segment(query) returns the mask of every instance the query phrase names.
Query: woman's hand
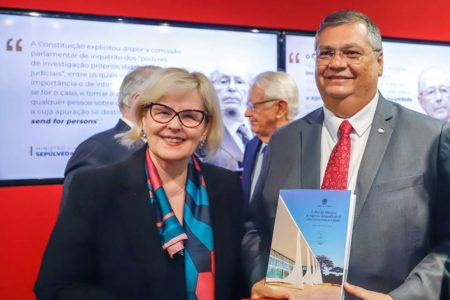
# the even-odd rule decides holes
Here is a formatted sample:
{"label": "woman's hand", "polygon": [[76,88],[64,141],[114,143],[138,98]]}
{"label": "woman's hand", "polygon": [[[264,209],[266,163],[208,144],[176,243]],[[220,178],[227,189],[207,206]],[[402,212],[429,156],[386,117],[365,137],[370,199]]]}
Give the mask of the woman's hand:
{"label": "woman's hand", "polygon": [[[317,293],[317,290],[312,288],[306,289],[301,289],[270,285],[265,285],[265,279],[262,279],[254,284],[252,288],[251,295],[252,298],[260,298],[277,299],[300,300],[330,300],[330,293]],[[339,297],[340,292],[337,288],[338,295]],[[335,294],[334,290],[332,293]]]}
{"label": "woman's hand", "polygon": [[260,298],[281,299],[293,299],[295,298],[290,298],[290,294],[285,290],[286,288],[281,287],[277,286],[273,286],[265,285],[265,278],[264,278],[254,284],[251,291],[251,297],[254,298]]}

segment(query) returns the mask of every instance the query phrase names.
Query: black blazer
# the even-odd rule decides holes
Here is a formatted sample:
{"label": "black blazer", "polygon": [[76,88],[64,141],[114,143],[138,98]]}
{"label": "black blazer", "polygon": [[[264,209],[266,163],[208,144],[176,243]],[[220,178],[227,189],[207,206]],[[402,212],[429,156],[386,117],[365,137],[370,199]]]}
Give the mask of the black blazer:
{"label": "black blazer", "polygon": [[[159,234],[155,226],[155,213],[149,201],[145,172],[145,146],[124,162],[108,166],[79,172],[73,178],[72,187],[67,204],[61,212],[46,249],[35,287],[35,292],[38,300],[63,299],[85,299],[105,300],[116,299],[129,300],[186,299],[183,257],[179,256],[172,260],[162,249]],[[241,297],[239,290],[242,283],[239,270],[240,241],[243,229],[243,197],[239,176],[227,170],[207,164],[201,164],[202,169],[210,202],[211,215],[213,227],[216,265],[215,298],[224,300],[237,299]]]}
{"label": "black blazer", "polygon": [[90,137],[78,145],[68,162],[65,169],[64,176],[64,182],[63,195],[61,203],[61,208],[66,203],[68,195],[70,192],[70,186],[74,173],[82,169],[98,167],[122,161],[130,157],[136,150],[138,148],[144,144],[139,141],[139,147],[129,148],[121,144],[119,140],[114,137],[118,134],[123,133],[130,129],[129,125],[120,119],[114,127],[96,134]]}

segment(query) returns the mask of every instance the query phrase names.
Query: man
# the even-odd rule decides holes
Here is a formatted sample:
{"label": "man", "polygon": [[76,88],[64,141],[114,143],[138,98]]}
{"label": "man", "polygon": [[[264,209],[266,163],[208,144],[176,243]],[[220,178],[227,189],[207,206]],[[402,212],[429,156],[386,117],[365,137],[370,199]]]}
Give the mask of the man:
{"label": "man", "polygon": [[154,66],[144,66],[137,68],[125,76],[121,84],[118,101],[120,111],[122,116],[114,127],[105,131],[95,134],[84,141],[78,146],[66,165],[61,208],[65,205],[66,197],[69,192],[72,177],[75,172],[81,169],[101,166],[120,161],[125,159],[139,147],[131,149],[123,145],[116,139],[116,135],[120,134],[129,130],[133,124],[131,119],[131,115],[133,105],[140,94],[140,88],[147,79],[156,71],[161,68]]}
{"label": "man", "polygon": [[[325,106],[283,127],[271,137],[264,166],[250,208],[250,215],[242,245],[244,266],[251,283],[253,298],[262,296],[280,299],[294,299],[298,293],[304,299],[309,299],[306,291],[272,287],[264,285],[264,280],[278,196],[280,189],[319,189],[328,172],[327,165],[335,160],[331,150],[341,144],[338,140],[350,140],[350,156],[346,167],[339,170],[348,173],[344,188],[351,190],[356,198],[356,204],[347,281],[345,285],[346,299],[393,299],[397,300],[426,299],[448,299],[448,271],[445,267],[450,245],[450,124],[419,114],[387,100],[377,90],[378,77],[383,73],[383,52],[379,30],[367,16],[355,11],[341,11],[327,16],[322,22],[316,34],[316,82]],[[338,127],[342,133],[338,136]]]}
{"label": "man", "polygon": [[259,177],[265,150],[268,143],[273,132],[279,128],[287,124],[297,116],[299,103],[298,89],[294,79],[288,74],[284,72],[277,72],[269,71],[260,74],[255,78],[250,91],[245,116],[249,118],[252,131],[256,136],[247,144],[244,155],[242,180],[244,193],[247,201],[251,198],[257,181]]}
{"label": "man", "polygon": [[210,78],[217,92],[221,107],[223,120],[225,128],[222,142],[217,152],[208,154],[206,161],[235,171],[242,170],[242,163],[244,150],[246,145],[251,138],[251,133],[246,124],[245,115],[246,105],[246,101],[248,94],[249,82],[249,78],[245,76],[234,73],[236,72],[225,70],[221,71],[217,70],[211,74]]}
{"label": "man", "polygon": [[450,82],[446,74],[443,70],[433,67],[427,69],[420,74],[418,82],[418,99],[424,111],[431,117],[445,121],[450,121]]}

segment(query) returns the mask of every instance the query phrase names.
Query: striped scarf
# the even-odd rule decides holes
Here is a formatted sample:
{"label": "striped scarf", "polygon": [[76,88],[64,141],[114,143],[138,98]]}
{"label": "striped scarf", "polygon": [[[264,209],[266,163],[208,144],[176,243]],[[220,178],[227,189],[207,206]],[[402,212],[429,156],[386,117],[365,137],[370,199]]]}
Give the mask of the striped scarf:
{"label": "striped scarf", "polygon": [[146,164],[147,184],[149,191],[150,201],[156,213],[156,225],[160,235],[162,247],[172,257],[177,253],[184,255],[186,287],[188,300],[214,300],[214,292],[215,260],[214,254],[213,231],[210,218],[210,213],[209,202],[204,179],[201,172],[200,166],[194,155],[189,161],[187,179],[185,188],[186,194],[185,199],[183,216],[184,226],[181,225],[174,213],[163,188],[161,180],[157,171],[150,157],[149,149],[147,149],[146,158]]}

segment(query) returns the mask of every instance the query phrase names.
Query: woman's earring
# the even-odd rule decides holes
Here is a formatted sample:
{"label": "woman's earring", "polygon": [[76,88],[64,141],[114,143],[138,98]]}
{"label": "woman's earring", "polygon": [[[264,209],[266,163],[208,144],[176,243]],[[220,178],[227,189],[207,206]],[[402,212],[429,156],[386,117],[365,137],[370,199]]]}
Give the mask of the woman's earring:
{"label": "woman's earring", "polygon": [[197,147],[196,153],[198,157],[202,159],[206,158],[207,154],[207,147],[206,142],[205,140],[201,140]]}
{"label": "woman's earring", "polygon": [[147,136],[144,130],[142,128],[141,131],[141,138],[146,139],[147,139]]}

